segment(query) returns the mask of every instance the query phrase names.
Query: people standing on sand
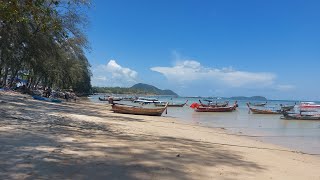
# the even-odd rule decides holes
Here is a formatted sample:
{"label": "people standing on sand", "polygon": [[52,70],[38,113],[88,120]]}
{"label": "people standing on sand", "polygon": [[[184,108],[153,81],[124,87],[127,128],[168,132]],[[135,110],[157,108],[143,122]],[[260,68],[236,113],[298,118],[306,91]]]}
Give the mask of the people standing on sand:
{"label": "people standing on sand", "polygon": [[52,91],[51,87],[48,87],[47,94],[48,99],[51,95],[52,93]]}
{"label": "people standing on sand", "polygon": [[75,93],[72,91],[71,92],[71,97],[74,101],[75,103],[77,101],[77,97]]}
{"label": "people standing on sand", "polygon": [[108,100],[109,104],[114,104],[113,101],[113,97],[111,96],[109,96]]}
{"label": "people standing on sand", "polygon": [[65,98],[68,103],[70,97],[69,92],[65,92]]}

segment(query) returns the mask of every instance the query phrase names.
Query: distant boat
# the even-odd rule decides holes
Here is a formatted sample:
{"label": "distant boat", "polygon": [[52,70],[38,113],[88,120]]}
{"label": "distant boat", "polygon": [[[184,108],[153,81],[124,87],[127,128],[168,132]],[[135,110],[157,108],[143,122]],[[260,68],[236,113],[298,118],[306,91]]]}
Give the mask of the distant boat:
{"label": "distant boat", "polygon": [[231,112],[235,110],[236,110],[237,106],[237,102],[235,102],[233,106],[223,107],[218,107],[204,106],[200,105],[202,104],[195,103],[191,104],[191,106],[190,107],[195,109],[196,112]]}
{"label": "distant boat", "polygon": [[[121,97],[111,97],[113,101],[120,101],[124,98]],[[105,97],[103,98],[99,97],[99,100],[102,101],[109,101],[110,95],[109,97]]]}
{"label": "distant boat", "polygon": [[[168,103],[168,105],[166,106],[170,107],[182,107],[186,105],[188,101],[188,100],[184,103]],[[163,107],[167,105],[165,104],[167,103],[156,103],[155,106],[159,107]]]}
{"label": "distant boat", "polygon": [[199,100],[199,101],[201,105],[201,106],[206,107],[227,107],[229,103],[228,101],[224,102],[220,103],[222,102],[218,103],[219,102],[213,103],[213,101],[208,100],[204,100],[210,102],[207,104],[203,104],[201,100]]}
{"label": "distant boat", "polygon": [[140,97],[132,102],[137,103],[147,104],[154,103],[162,103],[162,101],[159,101],[159,100],[155,98],[150,98]]}
{"label": "distant boat", "polygon": [[317,104],[313,102],[300,102],[302,103],[298,106],[301,108],[320,108],[320,104]]}
{"label": "distant boat", "polygon": [[295,105],[280,105],[282,111],[290,111],[294,109]]}
{"label": "distant boat", "polygon": [[283,112],[283,117],[282,115],[281,119],[292,120],[320,120],[320,114],[315,114],[311,115],[307,114],[290,114],[287,112]]}
{"label": "distant boat", "polygon": [[161,108],[146,108],[135,106],[126,105],[122,104],[113,104],[112,107],[112,111],[116,113],[129,114],[140,115],[157,116],[161,116],[163,112],[167,109],[167,103],[165,107]]}
{"label": "distant boat", "polygon": [[108,101],[108,98],[103,98],[99,97],[99,100],[102,101]]}
{"label": "distant boat", "polygon": [[250,105],[248,102],[247,105],[250,111],[254,114],[281,114],[281,111],[279,110],[275,110],[263,109],[259,109],[250,107]]}
{"label": "distant boat", "polygon": [[255,106],[264,106],[268,103],[267,102],[263,103],[253,103],[249,102],[250,105]]}

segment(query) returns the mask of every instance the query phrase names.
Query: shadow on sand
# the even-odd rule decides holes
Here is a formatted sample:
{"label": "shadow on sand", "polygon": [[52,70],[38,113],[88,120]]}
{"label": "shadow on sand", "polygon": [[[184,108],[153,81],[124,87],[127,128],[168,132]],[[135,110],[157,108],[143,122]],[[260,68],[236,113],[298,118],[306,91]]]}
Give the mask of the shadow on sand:
{"label": "shadow on sand", "polygon": [[[201,167],[209,167],[215,170],[225,166],[244,169],[249,175],[265,169],[254,163],[244,160],[239,152],[227,150],[221,146],[184,138],[177,138],[166,136],[158,136],[138,134],[131,134],[113,129],[106,124],[83,121],[77,121],[63,117],[47,115],[47,112],[60,112],[71,113],[78,112],[77,114],[89,116],[108,118],[116,118],[120,121],[135,121],[144,122],[138,116],[131,118],[100,114],[95,106],[86,105],[85,109],[79,110],[78,105],[48,104],[44,102],[32,102],[32,104],[26,100],[19,99],[6,105],[0,105],[2,109],[9,104],[15,106],[15,112],[5,111],[0,111],[0,121],[0,179],[134,179],[202,179],[215,178],[204,176]],[[28,115],[35,118],[29,119]]]}

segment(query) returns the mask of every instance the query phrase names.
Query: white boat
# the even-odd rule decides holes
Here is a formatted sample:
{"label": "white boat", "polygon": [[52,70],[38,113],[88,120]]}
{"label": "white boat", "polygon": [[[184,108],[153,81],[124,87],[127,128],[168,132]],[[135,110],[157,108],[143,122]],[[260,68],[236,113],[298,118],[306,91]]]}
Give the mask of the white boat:
{"label": "white boat", "polygon": [[162,103],[164,102],[157,100],[159,99],[154,98],[150,98],[140,97],[132,102],[137,103],[141,103],[145,104],[154,103]]}

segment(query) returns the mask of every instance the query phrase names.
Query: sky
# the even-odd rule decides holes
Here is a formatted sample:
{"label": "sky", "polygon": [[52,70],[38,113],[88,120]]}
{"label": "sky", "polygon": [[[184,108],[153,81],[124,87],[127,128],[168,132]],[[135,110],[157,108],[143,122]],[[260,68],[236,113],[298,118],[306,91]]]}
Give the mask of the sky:
{"label": "sky", "polygon": [[87,33],[91,50],[86,52],[88,58],[91,65],[93,86],[112,86],[129,87],[137,83],[144,83],[153,85],[161,89],[170,89],[182,96],[219,96],[223,97],[238,96],[250,96],[261,95],[269,99],[308,100],[320,100],[320,85],[318,78],[320,74],[320,1],[316,0],[222,0],[104,0],[93,0],[91,8],[88,13],[89,23]]}

